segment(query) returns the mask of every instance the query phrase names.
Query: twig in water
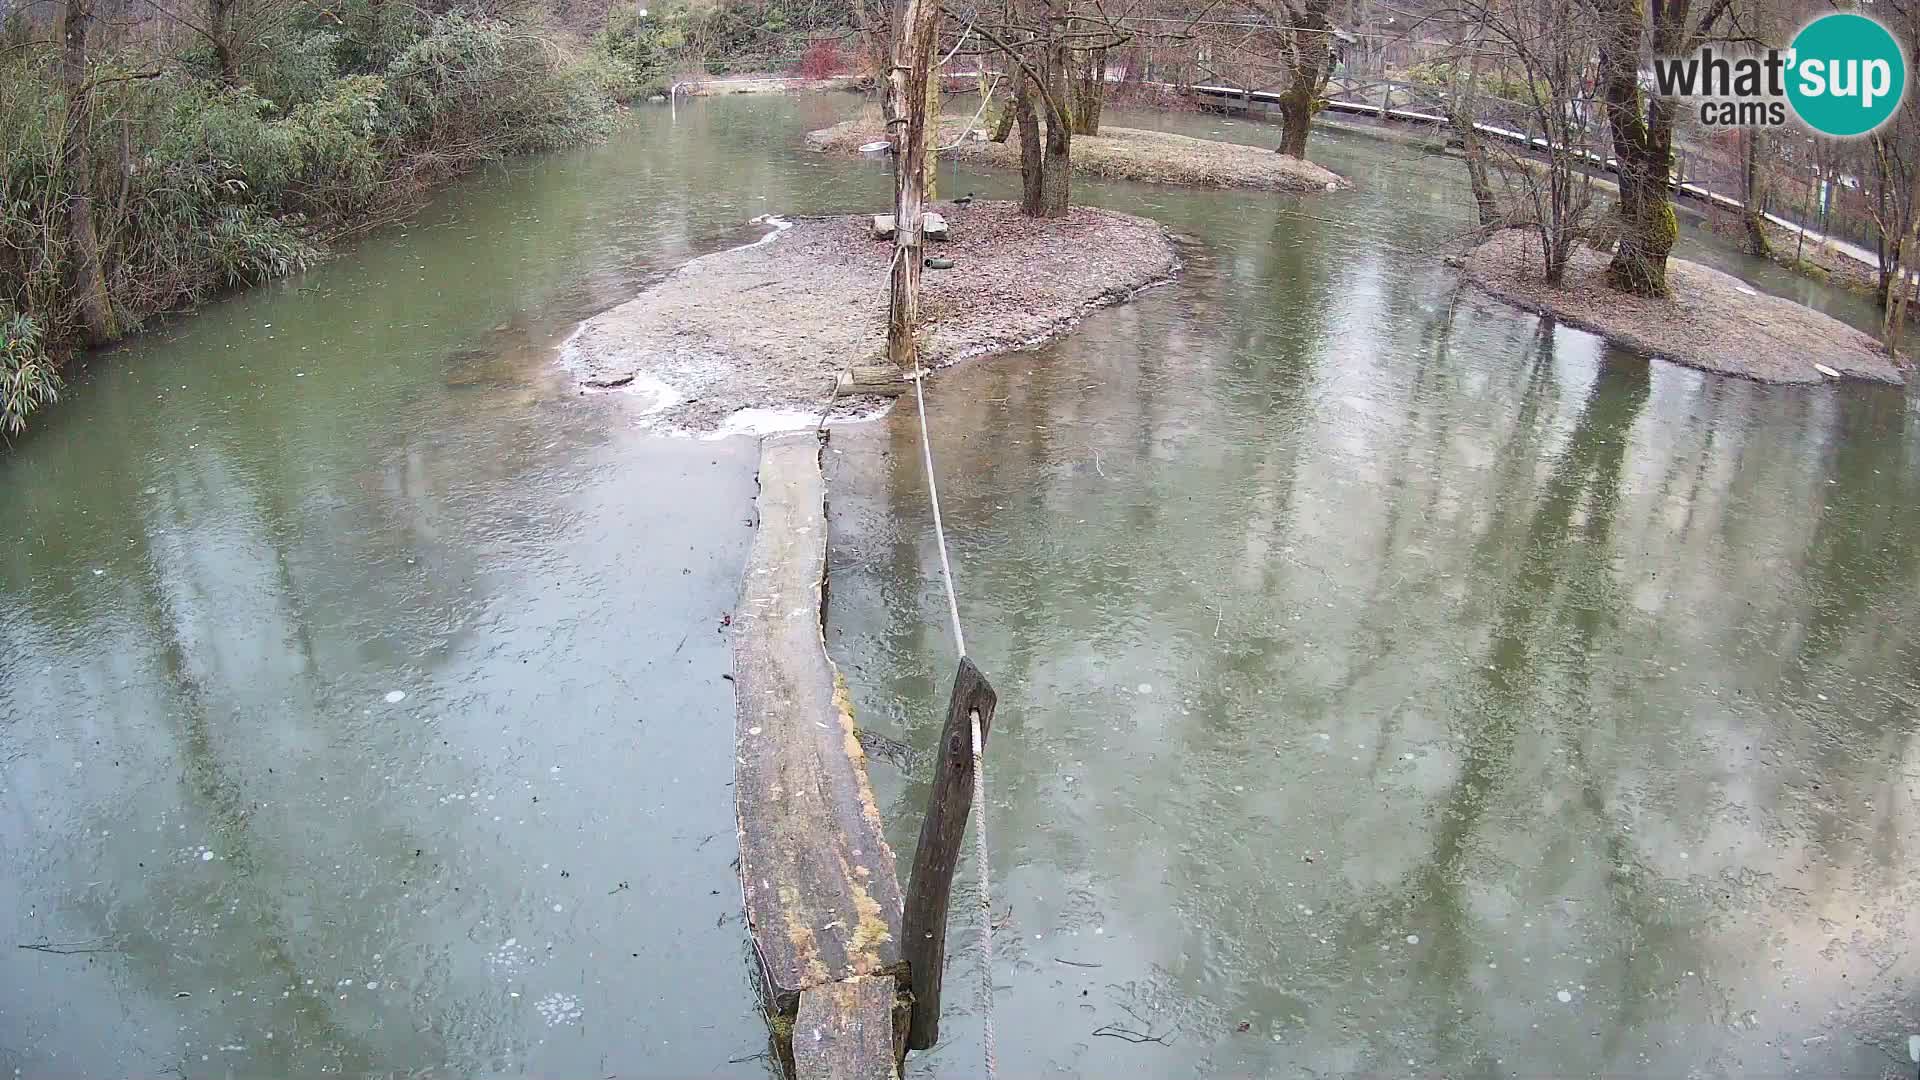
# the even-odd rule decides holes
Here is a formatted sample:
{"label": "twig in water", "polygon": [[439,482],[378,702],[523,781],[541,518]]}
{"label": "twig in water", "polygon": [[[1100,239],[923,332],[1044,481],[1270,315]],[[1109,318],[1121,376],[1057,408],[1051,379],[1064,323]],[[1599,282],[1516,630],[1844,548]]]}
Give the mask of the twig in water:
{"label": "twig in water", "polygon": [[766,1059],[768,1056],[768,1051],[761,1051],[756,1053],[727,1059],[729,1064],[734,1064]]}
{"label": "twig in water", "polygon": [[18,943],[18,948],[59,955],[111,952],[120,951],[117,945],[96,946],[92,943],[106,939],[92,939],[87,941],[60,943]]}
{"label": "twig in water", "polygon": [[1091,1035],[1118,1038],[1130,1043],[1138,1044],[1145,1043],[1157,1043],[1164,1046],[1171,1046],[1168,1036],[1145,1034],[1109,1024],[1094,1030]]}
{"label": "twig in water", "polygon": [[1098,963],[1082,962],[1055,957],[1056,962],[1073,967],[1094,969],[1104,966]]}

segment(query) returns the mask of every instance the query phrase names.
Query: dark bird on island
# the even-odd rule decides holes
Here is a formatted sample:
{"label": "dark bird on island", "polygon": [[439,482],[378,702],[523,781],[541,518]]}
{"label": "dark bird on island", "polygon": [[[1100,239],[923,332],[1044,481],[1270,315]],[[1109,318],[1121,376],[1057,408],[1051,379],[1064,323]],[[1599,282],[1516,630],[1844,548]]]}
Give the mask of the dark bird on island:
{"label": "dark bird on island", "polygon": [[974,199],[974,194],[970,192],[964,196],[952,200],[952,204],[957,207],[965,207],[971,204]]}

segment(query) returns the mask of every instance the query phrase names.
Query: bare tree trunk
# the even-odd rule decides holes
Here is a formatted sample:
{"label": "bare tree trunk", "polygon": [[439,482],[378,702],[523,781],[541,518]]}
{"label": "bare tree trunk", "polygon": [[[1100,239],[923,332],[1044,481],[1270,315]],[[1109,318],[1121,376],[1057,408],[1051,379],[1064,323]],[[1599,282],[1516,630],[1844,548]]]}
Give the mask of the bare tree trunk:
{"label": "bare tree trunk", "polygon": [[1023,69],[1017,69],[1013,76],[1016,80],[1014,111],[1020,136],[1022,188],[1022,212],[1028,216],[1038,217],[1043,215],[1043,196],[1044,162],[1038,117],[1033,100],[1034,92],[1031,79]]}
{"label": "bare tree trunk", "polygon": [[887,91],[896,121],[895,197],[895,251],[890,272],[890,295],[887,345],[889,359],[904,373],[918,368],[916,337],[923,252],[923,221],[925,162],[929,127],[927,82],[932,64],[939,5],[933,0],[909,0],[896,27]]}
{"label": "bare tree trunk", "polygon": [[[1813,219],[1813,201],[1816,182],[1814,176],[1807,179],[1807,191],[1799,221],[1799,228],[1796,235],[1794,264],[1797,269],[1802,263],[1807,232]],[[1817,141],[1815,145],[1817,175],[1824,176],[1824,166],[1819,163],[1819,147]]]}
{"label": "bare tree trunk", "polygon": [[[927,133],[924,149],[923,183],[925,200],[931,202],[938,199],[938,146],[940,130],[939,121],[941,110],[941,90],[939,72],[930,70],[926,79],[925,102]],[[936,62],[930,59],[929,64]]]}
{"label": "bare tree trunk", "polygon": [[1912,275],[1920,269],[1920,174],[1915,175],[1910,196],[1907,230],[1899,247],[1886,306],[1882,332],[1882,344],[1889,357],[1897,357],[1912,289]]}
{"label": "bare tree trunk", "polygon": [[1333,0],[1305,0],[1295,14],[1299,24],[1289,31],[1289,83],[1280,96],[1279,108],[1282,124],[1282,137],[1278,152],[1304,160],[1313,117],[1324,104],[1322,97],[1332,72],[1331,26],[1329,18]]}
{"label": "bare tree trunk", "polygon": [[1485,147],[1481,141],[1471,119],[1467,119],[1462,129],[1463,152],[1469,176],[1470,188],[1476,207],[1479,223],[1485,228],[1499,223],[1500,214],[1491,182]]}
{"label": "bare tree trunk", "polygon": [[1107,49],[1103,47],[1076,53],[1076,64],[1073,82],[1072,106],[1073,116],[1073,134],[1098,136],[1104,101],[1107,67]]}
{"label": "bare tree trunk", "polygon": [[1883,348],[1890,357],[1897,356],[1904,325],[1909,292],[1909,276],[1920,262],[1920,229],[1911,230],[1901,245],[1900,257],[1896,260],[1893,286],[1889,289],[1881,336]]}
{"label": "bare tree trunk", "polygon": [[[990,140],[996,143],[1005,143],[1012,134],[1017,116],[1017,108],[1014,102],[1010,99],[1000,105],[995,114],[994,125],[990,133]],[[1011,77],[1017,85],[1024,83],[1024,77],[1017,72]]]}
{"label": "bare tree trunk", "polygon": [[1048,19],[1051,36],[1042,70],[1047,82],[1047,94],[1043,96],[1047,106],[1046,139],[1040,203],[1040,217],[1060,217],[1066,215],[1070,205],[1071,143],[1074,128],[1072,117],[1065,112],[1070,108],[1069,59],[1064,20],[1057,17]]}
{"label": "bare tree trunk", "polygon": [[1909,219],[1920,218],[1920,205],[1902,206],[1898,189],[1900,170],[1898,146],[1884,129],[1868,137],[1875,166],[1875,203],[1874,216],[1878,232],[1876,246],[1879,268],[1876,300],[1885,312],[1895,304],[1895,284],[1900,279],[1902,238],[1907,234]]}
{"label": "bare tree trunk", "polygon": [[208,35],[219,69],[219,78],[226,86],[236,86],[239,82],[239,76],[232,38],[232,11],[236,0],[207,0]]}
{"label": "bare tree trunk", "polygon": [[1743,201],[1748,254],[1770,259],[1772,252],[1766,232],[1764,215],[1766,196],[1764,176],[1759,164],[1765,129],[1751,128],[1744,131]]}
{"label": "bare tree trunk", "polygon": [[1478,42],[1473,40],[1468,46],[1474,50],[1474,56],[1464,79],[1457,80],[1449,112],[1450,123],[1460,140],[1480,226],[1487,227],[1494,225],[1500,217],[1491,181],[1485,148],[1476,125],[1476,101],[1480,62]]}
{"label": "bare tree trunk", "polygon": [[[884,17],[876,22],[872,19],[865,0],[851,0],[851,7],[855,29],[860,35],[862,50],[871,76],[882,81],[886,78],[890,62],[889,47],[890,32]],[[888,10],[888,6],[883,4],[882,11]],[[883,112],[886,106],[883,94]]]}
{"label": "bare tree trunk", "polygon": [[1619,188],[1619,235],[1608,273],[1610,285],[1637,296],[1657,297],[1667,295],[1666,261],[1677,238],[1677,223],[1670,199],[1672,120],[1668,105],[1657,98],[1643,106],[1638,72],[1645,15],[1639,0],[1603,0],[1600,13],[1605,24],[1599,54],[1602,91],[1616,163]]}
{"label": "bare tree trunk", "polygon": [[67,192],[67,237],[71,252],[71,290],[77,303],[88,344],[101,344],[118,336],[119,330],[105,282],[94,217],[95,169],[90,145],[92,89],[88,84],[88,33],[93,17],[91,0],[66,0],[61,29],[63,48],[61,69],[66,98],[61,158],[61,169]]}
{"label": "bare tree trunk", "polygon": [[1593,0],[1593,9],[1601,21],[1597,75],[1606,112],[1619,179],[1619,237],[1607,272],[1611,286],[1641,297],[1667,295],[1667,262],[1679,231],[1672,204],[1674,103],[1657,95],[1643,100],[1638,74],[1643,52],[1659,56],[1689,55],[1713,34],[1716,22],[1727,16],[1732,4],[1712,2],[1702,9],[1698,25],[1689,26],[1690,0]]}

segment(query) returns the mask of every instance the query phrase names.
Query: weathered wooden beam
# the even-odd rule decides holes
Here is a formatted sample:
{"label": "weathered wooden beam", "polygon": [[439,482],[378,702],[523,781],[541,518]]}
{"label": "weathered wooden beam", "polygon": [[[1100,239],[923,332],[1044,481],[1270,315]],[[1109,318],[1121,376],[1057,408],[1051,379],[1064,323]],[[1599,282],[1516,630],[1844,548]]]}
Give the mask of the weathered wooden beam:
{"label": "weathered wooden beam", "polygon": [[926,1050],[937,1042],[951,884],[957,865],[974,792],[974,764],[971,733],[971,715],[978,713],[983,751],[998,696],[969,658],[961,658],[956,672],[947,717],[941,733],[933,782],[914,857],[903,918],[902,958],[907,962],[914,1001],[908,1031],[908,1048]]}
{"label": "weathered wooden beam", "polygon": [[862,394],[897,396],[905,394],[911,387],[910,381],[902,377],[902,373],[890,363],[875,364],[855,364],[839,375],[835,393],[839,396]]}
{"label": "weathered wooden beam", "polygon": [[792,1032],[793,1074],[796,1080],[898,1080],[904,1024],[898,1022],[899,999],[897,981],[890,975],[860,977],[809,988],[801,993]]}
{"label": "weathered wooden beam", "polygon": [[824,648],[821,608],[826,571],[827,533],[818,436],[809,431],[769,437],[762,443],[758,526],[733,624],[736,707],[736,796],[743,902],[777,1044],[791,1039],[791,1026],[805,991],[870,975],[889,985],[898,977],[901,894],[845,690]]}

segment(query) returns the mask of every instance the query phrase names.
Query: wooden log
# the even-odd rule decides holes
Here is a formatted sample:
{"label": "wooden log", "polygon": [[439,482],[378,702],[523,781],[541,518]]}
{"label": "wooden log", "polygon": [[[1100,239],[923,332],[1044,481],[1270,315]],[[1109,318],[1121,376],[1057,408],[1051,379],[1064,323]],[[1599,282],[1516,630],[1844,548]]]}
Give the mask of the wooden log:
{"label": "wooden log", "polygon": [[855,364],[840,374],[836,388],[837,396],[848,396],[858,394],[871,394],[889,396],[899,396],[905,394],[911,387],[910,381],[902,377],[902,373],[890,363],[875,364]]}
{"label": "wooden log", "polygon": [[913,862],[903,918],[902,958],[907,962],[914,1000],[908,1031],[908,1048],[926,1050],[937,1042],[950,893],[975,789],[970,716],[978,712],[983,751],[998,696],[969,658],[960,659],[938,748],[939,756]]}
{"label": "wooden log", "polygon": [[890,975],[853,978],[809,988],[801,993],[792,1033],[793,1071],[794,1080],[898,1080],[902,1048],[896,1038],[897,981]]}
{"label": "wooden log", "polygon": [[748,558],[742,595],[733,620],[736,709],[736,797],[743,901],[771,1019],[793,1018],[801,992],[833,981],[898,972],[900,891],[845,690],[824,648],[821,612],[826,569],[827,535],[818,437],[812,431],[770,436],[763,442],[759,476],[759,529]]}

